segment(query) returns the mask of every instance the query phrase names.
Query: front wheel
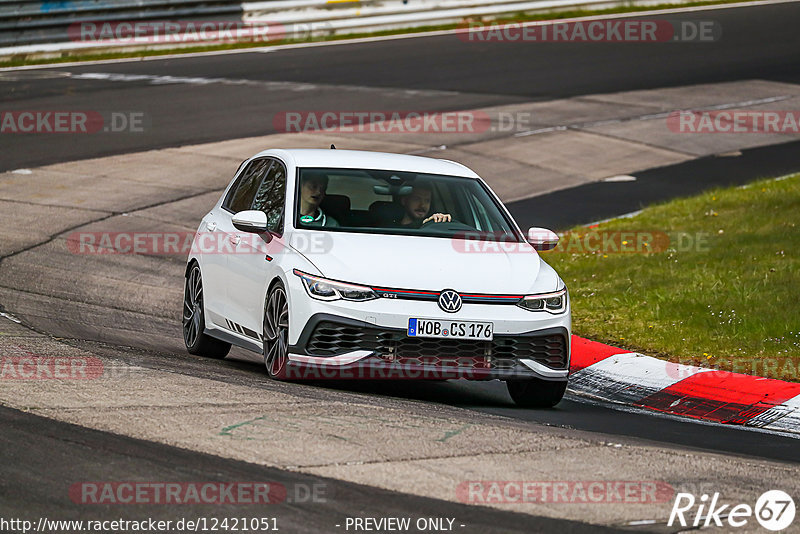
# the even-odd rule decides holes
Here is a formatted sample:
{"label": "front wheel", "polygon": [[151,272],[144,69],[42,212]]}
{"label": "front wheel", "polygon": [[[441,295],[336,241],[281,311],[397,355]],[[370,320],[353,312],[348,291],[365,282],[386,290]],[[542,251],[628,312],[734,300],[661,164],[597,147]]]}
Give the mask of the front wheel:
{"label": "front wheel", "polygon": [[509,394],[516,404],[521,407],[536,408],[547,408],[552,407],[559,403],[565,393],[567,386],[567,381],[547,381],[539,379],[527,379],[525,380],[508,380],[506,383]]}
{"label": "front wheel", "polygon": [[270,377],[277,380],[286,380],[286,370],[288,359],[288,339],[289,319],[288,302],[285,290],[282,283],[278,282],[270,291],[265,304],[263,327],[263,353],[265,366]]}
{"label": "front wheel", "polygon": [[227,355],[231,348],[230,344],[211,337],[204,333],[205,328],[203,296],[203,288],[201,272],[198,264],[194,263],[191,268],[185,282],[183,313],[182,323],[184,340],[187,351],[191,354],[221,359]]}

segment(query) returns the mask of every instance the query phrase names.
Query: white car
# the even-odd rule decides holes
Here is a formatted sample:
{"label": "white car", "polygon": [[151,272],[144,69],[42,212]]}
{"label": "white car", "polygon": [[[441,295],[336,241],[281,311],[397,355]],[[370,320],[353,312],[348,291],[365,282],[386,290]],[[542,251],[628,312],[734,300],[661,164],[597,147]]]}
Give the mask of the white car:
{"label": "white car", "polygon": [[556,247],[558,235],[537,227],[523,234],[497,196],[477,174],[461,164],[440,159],[362,151],[300,149],[263,151],[242,164],[216,205],[201,221],[187,265],[183,317],[184,340],[189,353],[221,358],[235,345],[263,354],[268,374],[277,380],[334,378],[442,379],[504,380],[515,403],[525,406],[553,406],[561,400],[567,384],[570,358],[571,320],[568,292],[561,278],[536,252]]}

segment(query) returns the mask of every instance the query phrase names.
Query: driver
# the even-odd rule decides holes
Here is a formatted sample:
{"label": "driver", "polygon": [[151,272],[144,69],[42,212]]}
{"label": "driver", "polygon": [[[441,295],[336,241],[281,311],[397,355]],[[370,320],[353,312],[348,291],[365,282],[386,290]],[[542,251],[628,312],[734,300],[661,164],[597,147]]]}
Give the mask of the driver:
{"label": "driver", "polygon": [[307,226],[340,227],[338,221],[331,216],[324,213],[320,206],[325,197],[328,181],[327,175],[319,174],[305,175],[301,176],[300,213],[300,221],[303,226]]}
{"label": "driver", "polygon": [[400,202],[404,209],[404,214],[402,218],[398,223],[400,226],[417,228],[428,222],[432,221],[436,223],[447,222],[451,222],[452,219],[450,214],[436,213],[426,217],[430,211],[432,195],[432,187],[426,183],[413,186],[411,193],[401,198]]}

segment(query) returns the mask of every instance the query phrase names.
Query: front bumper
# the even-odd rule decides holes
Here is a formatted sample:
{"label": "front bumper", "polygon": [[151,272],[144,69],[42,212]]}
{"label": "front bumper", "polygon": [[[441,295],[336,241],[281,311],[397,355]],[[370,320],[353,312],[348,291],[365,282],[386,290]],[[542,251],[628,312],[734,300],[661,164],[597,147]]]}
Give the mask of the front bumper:
{"label": "front bumper", "polygon": [[537,378],[552,381],[566,381],[569,373],[570,335],[567,326],[557,326],[518,333],[495,334],[493,341],[481,341],[408,337],[405,329],[383,326],[347,317],[325,313],[318,313],[309,317],[294,344],[290,345],[287,379],[428,379],[433,380],[456,379],[483,380],[500,379],[507,380]]}

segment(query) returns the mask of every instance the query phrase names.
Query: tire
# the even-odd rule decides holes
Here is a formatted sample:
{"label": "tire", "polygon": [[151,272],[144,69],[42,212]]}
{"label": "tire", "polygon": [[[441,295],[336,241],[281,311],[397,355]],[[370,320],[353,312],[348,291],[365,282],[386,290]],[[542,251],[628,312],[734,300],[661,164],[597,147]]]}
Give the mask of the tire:
{"label": "tire", "polygon": [[204,333],[205,329],[202,279],[199,265],[195,262],[191,267],[185,282],[182,326],[184,341],[187,351],[191,354],[221,359],[227,355],[231,348],[230,344],[214,338]]}
{"label": "tire", "polygon": [[518,406],[530,408],[547,408],[552,407],[558,404],[564,396],[567,385],[567,381],[547,381],[539,379],[528,379],[526,380],[510,380],[506,382],[507,388],[511,397]]}
{"label": "tire", "polygon": [[289,324],[288,301],[285,288],[279,280],[271,289],[265,302],[263,325],[263,354],[265,367],[270,378],[277,380],[285,380],[287,375],[286,370],[288,359],[288,338]]}

